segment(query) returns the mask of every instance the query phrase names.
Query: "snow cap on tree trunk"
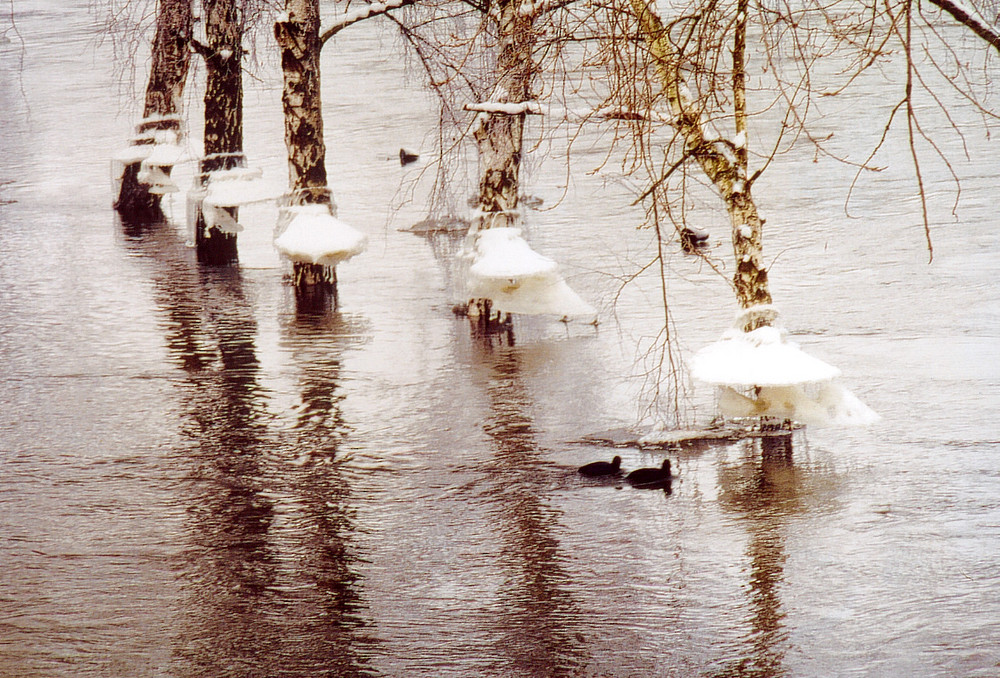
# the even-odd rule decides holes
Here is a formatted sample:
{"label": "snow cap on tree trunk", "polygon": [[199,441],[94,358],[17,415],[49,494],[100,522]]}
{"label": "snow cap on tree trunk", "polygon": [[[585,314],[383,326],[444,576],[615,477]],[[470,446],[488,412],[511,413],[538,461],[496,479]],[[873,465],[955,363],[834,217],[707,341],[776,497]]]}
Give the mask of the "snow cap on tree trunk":
{"label": "snow cap on tree trunk", "polygon": [[283,257],[293,262],[324,265],[333,267],[364,251],[367,243],[367,235],[333,216],[330,206],[325,204],[307,204],[283,208],[282,220],[287,223],[279,232],[274,242],[275,246]]}
{"label": "snow cap on tree trunk", "polygon": [[562,316],[596,316],[596,311],[569,287],[558,272],[558,263],[534,251],[523,238],[520,229],[507,227],[481,230],[469,236],[474,239],[471,265],[469,271],[469,296],[478,299],[490,299],[495,310],[510,313],[533,314],[552,314]]}
{"label": "snow cap on tree trunk", "polygon": [[[768,417],[791,420],[813,426],[836,425],[866,425],[878,420],[879,416],[846,389],[832,381],[840,375],[840,370],[803,352],[796,343],[789,340],[786,331],[766,324],[749,332],[736,328],[728,329],[719,340],[697,352],[691,363],[692,374],[696,379],[719,387],[718,406],[723,415],[730,418]],[[741,328],[749,316],[765,315],[772,319],[777,313],[771,305],[749,308],[741,314],[737,323]]]}
{"label": "snow cap on tree trunk", "polygon": [[727,330],[719,340],[697,352],[692,362],[692,373],[695,378],[710,384],[733,386],[783,386],[830,381],[840,375],[840,370],[803,352],[797,344],[788,340],[784,331],[774,327],[764,326],[747,333],[735,328]]}

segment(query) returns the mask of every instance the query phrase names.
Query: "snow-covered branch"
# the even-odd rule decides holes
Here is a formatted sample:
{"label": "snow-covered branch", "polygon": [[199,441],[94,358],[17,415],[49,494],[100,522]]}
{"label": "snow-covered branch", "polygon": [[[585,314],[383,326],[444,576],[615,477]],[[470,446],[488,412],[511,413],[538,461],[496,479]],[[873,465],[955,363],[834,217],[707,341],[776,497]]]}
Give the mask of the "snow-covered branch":
{"label": "snow-covered branch", "polygon": [[519,115],[526,114],[543,115],[543,107],[536,101],[528,101],[517,103],[487,101],[489,102],[468,103],[464,105],[464,110],[474,112],[507,115]]}
{"label": "snow-covered branch", "polygon": [[387,2],[373,2],[346,13],[337,18],[335,22],[320,34],[320,41],[321,45],[340,31],[358,22],[374,16],[386,14],[390,11],[414,4],[417,0],[391,0]]}
{"label": "snow-covered branch", "polygon": [[1000,52],[1000,32],[986,24],[975,12],[964,6],[951,0],[928,0],[931,4],[946,12],[956,20],[971,30],[978,36]]}

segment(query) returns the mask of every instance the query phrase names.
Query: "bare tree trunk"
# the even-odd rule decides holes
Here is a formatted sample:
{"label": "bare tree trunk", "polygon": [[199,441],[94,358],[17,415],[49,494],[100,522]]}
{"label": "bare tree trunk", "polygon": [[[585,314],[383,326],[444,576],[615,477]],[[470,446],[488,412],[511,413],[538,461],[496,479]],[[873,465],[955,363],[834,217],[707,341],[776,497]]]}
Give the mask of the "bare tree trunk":
{"label": "bare tree trunk", "polygon": [[[481,114],[481,123],[475,132],[480,164],[480,176],[478,202],[479,217],[478,228],[483,229],[518,225],[520,218],[518,213],[523,134],[526,113],[514,114]],[[501,0],[495,5],[498,42],[496,69],[498,79],[491,97],[492,101],[504,103],[522,103],[532,98],[532,81],[537,69],[533,59],[536,37],[533,26],[534,14],[521,11],[520,0]],[[500,318],[493,319],[490,302],[486,299],[472,299],[468,305],[468,315],[486,328],[500,323]]]}
{"label": "bare tree trunk", "polygon": [[[275,23],[275,36],[280,49],[284,84],[282,96],[285,130],[285,140],[288,153],[290,185],[292,190],[291,204],[324,204],[332,206],[326,170],[320,80],[320,54],[323,42],[320,38],[319,0],[286,0],[285,8],[288,19]],[[314,308],[320,300],[332,298],[336,301],[336,276],[334,268],[317,264],[293,262],[293,283],[300,301],[307,301]]]}
{"label": "bare tree trunk", "polygon": [[[475,133],[480,158],[481,174],[479,189],[479,208],[486,216],[483,227],[507,225],[506,217],[518,209],[519,181],[525,113],[513,115],[495,114],[483,116],[482,123]],[[503,0],[497,4],[498,50],[496,72],[499,76],[491,100],[505,103],[521,103],[530,99],[532,80],[536,70],[533,61],[534,36],[531,14],[519,12],[520,1]]]}
{"label": "bare tree trunk", "polygon": [[[706,139],[701,122],[701,112],[687,94],[677,56],[666,29],[659,18],[643,0],[630,0],[640,25],[640,30],[648,45],[655,61],[674,119],[673,123],[684,140],[686,156],[696,161],[719,192],[730,216],[736,271],[733,281],[738,302],[743,309],[772,303],[762,253],[762,221],[750,192],[751,182],[747,175],[745,79],[744,57],[747,10],[746,0],[739,0],[737,11],[737,24],[734,48],[733,84],[737,135],[734,144],[735,162],[713,142]],[[770,323],[769,314],[748,314],[744,330],[749,331]]]}
{"label": "bare tree trunk", "polygon": [[[206,61],[206,76],[204,142],[205,157],[201,169],[202,173],[235,167],[243,163],[243,122],[242,49],[243,23],[238,0],[203,0],[207,45],[195,44],[195,48]],[[199,261],[211,264],[229,264],[238,261],[236,234],[223,232],[216,228],[207,228],[203,215],[199,214],[196,232],[196,244]],[[237,208],[228,208],[233,217],[237,218]]]}
{"label": "bare tree trunk", "polygon": [[[146,90],[142,121],[136,130],[140,137],[155,130],[170,129],[180,136],[181,129],[179,115],[183,108],[183,96],[190,59],[189,43],[191,37],[192,17],[191,0],[160,0],[152,52],[152,65]],[[141,162],[134,162],[125,167],[119,192],[114,208],[128,218],[140,221],[151,221],[162,217],[160,195],[149,192],[147,185],[137,182]]]}

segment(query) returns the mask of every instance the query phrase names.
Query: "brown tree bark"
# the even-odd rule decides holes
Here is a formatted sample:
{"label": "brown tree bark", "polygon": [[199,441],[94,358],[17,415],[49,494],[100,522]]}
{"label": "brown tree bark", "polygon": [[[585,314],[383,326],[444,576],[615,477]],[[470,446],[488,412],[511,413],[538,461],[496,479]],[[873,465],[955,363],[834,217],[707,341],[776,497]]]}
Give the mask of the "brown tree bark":
{"label": "brown tree bark", "polygon": [[[285,8],[288,19],[275,23],[275,36],[280,49],[283,78],[282,100],[291,192],[290,204],[323,204],[332,206],[325,163],[320,72],[320,54],[323,42],[320,37],[319,0],[286,0]],[[336,276],[334,268],[317,264],[293,262],[293,282],[299,303],[314,308],[331,298],[336,304]]]}
{"label": "brown tree bark", "polygon": [[[520,224],[519,203],[523,135],[526,112],[514,114],[480,114],[480,124],[475,131],[480,168],[477,227],[481,229],[516,226]],[[495,71],[498,77],[490,101],[517,104],[532,99],[532,83],[537,70],[533,54],[537,37],[533,28],[534,14],[521,11],[521,0],[501,0],[494,4],[486,20],[495,22],[497,34],[497,56]],[[468,314],[484,331],[509,330],[509,319],[502,320],[498,314],[494,317],[489,299],[471,299],[466,306]]]}
{"label": "brown tree bark", "polygon": [[[525,112],[513,115],[499,114],[484,114],[475,134],[480,159],[479,210],[485,215],[481,229],[512,224],[509,220],[518,207],[520,186],[519,181]],[[496,65],[497,82],[490,100],[505,103],[522,103],[531,99],[532,82],[536,71],[533,54],[536,38],[533,28],[533,15],[519,11],[521,4],[518,0],[502,0],[495,5],[495,19],[498,36],[498,49]]]}
{"label": "brown tree bark", "polygon": [[[191,0],[160,0],[152,52],[152,65],[146,89],[142,121],[136,130],[140,138],[156,130],[172,129],[180,138],[181,129],[179,116],[183,108],[183,97],[190,60],[189,42],[191,37],[192,19]],[[135,161],[125,167],[120,188],[114,207],[122,216],[134,221],[152,221],[162,218],[161,195],[149,193],[148,186],[137,181],[140,163]]]}
{"label": "brown tree bark", "polygon": [[[243,27],[239,0],[204,0],[203,5],[207,44],[193,43],[196,50],[206,61],[206,89],[204,99],[204,147],[205,157],[200,168],[202,173],[232,168],[243,164],[243,122],[242,49]],[[203,215],[199,214],[196,232],[196,246],[199,260],[205,263],[225,265],[238,261],[237,239],[235,234],[223,232],[206,226]],[[229,208],[233,217],[237,218],[237,208]]]}

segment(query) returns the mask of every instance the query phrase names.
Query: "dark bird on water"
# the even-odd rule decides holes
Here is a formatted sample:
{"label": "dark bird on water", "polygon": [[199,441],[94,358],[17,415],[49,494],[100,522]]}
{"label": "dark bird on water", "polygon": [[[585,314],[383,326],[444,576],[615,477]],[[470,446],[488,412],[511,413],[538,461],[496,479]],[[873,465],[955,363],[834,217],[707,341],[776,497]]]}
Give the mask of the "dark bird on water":
{"label": "dark bird on water", "polygon": [[418,153],[401,148],[399,152],[400,164],[404,166],[415,162],[420,158]]}
{"label": "dark bird on water", "polygon": [[637,469],[629,473],[626,477],[626,481],[631,485],[637,487],[654,487],[661,486],[667,483],[672,479],[671,466],[669,459],[664,459],[662,466],[659,468],[643,468]]}
{"label": "dark bird on water", "polygon": [[599,461],[589,463],[579,468],[579,473],[588,476],[596,476],[617,475],[621,473],[620,465],[621,466],[621,456],[614,456],[611,462]]}

